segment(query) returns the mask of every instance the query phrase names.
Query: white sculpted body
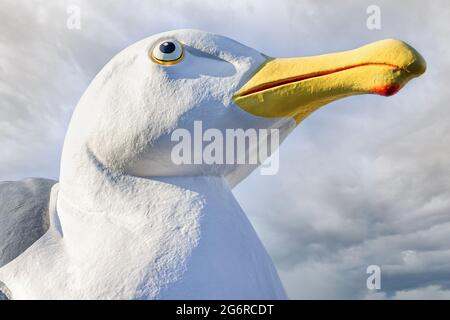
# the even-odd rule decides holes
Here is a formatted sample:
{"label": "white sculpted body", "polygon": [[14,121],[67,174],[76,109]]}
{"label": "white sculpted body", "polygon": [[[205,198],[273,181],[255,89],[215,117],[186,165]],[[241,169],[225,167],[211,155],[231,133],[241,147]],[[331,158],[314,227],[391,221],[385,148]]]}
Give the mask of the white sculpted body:
{"label": "white sculpted body", "polygon": [[[227,299],[282,299],[286,297],[274,266],[245,215],[233,197],[229,188],[222,179],[209,177],[191,178],[169,178],[158,180],[139,178],[128,178],[114,185],[104,184],[109,197],[103,208],[96,206],[98,211],[85,211],[77,206],[76,200],[58,190],[60,186],[55,186],[52,193],[51,222],[49,231],[24,253],[0,270],[0,277],[12,293],[14,299]],[[138,193],[121,190],[122,183],[137,189]]]}

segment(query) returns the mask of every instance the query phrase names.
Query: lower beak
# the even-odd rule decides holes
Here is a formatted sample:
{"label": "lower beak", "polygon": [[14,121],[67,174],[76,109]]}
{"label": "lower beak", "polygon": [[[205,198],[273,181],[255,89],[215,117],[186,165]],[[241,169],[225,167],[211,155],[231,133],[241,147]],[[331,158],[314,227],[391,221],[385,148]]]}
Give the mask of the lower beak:
{"label": "lower beak", "polygon": [[372,43],[354,50],[311,57],[271,59],[264,63],[248,82],[244,84],[234,96],[235,103],[246,111],[254,115],[264,117],[292,117],[299,123],[310,114],[320,107],[333,101],[347,96],[370,93],[388,96],[395,94],[411,79],[425,73],[426,65],[425,61],[419,53],[407,44],[401,41],[389,39]]}

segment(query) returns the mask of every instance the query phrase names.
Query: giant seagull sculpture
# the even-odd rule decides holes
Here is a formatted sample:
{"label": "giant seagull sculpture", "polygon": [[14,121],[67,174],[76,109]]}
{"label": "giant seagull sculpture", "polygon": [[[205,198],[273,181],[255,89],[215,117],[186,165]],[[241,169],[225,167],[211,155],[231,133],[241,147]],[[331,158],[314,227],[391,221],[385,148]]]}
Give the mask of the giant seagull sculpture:
{"label": "giant seagull sculpture", "polygon": [[[272,262],[246,216],[230,190],[258,166],[242,163],[175,163],[171,157],[174,145],[172,134],[179,128],[194,134],[194,122],[201,121],[204,129],[214,129],[219,133],[229,129],[276,129],[281,141],[306,117],[321,106],[350,95],[373,93],[387,96],[395,93],[410,80],[425,72],[425,61],[413,48],[399,40],[383,40],[349,51],[312,57],[274,59],[225,37],[194,30],[180,30],[155,35],[130,46],[113,58],[92,81],[76,107],[64,143],[59,182],[41,179],[0,183],[0,290],[6,299],[285,299],[286,295]],[[259,146],[248,143],[245,154],[253,153]]]}

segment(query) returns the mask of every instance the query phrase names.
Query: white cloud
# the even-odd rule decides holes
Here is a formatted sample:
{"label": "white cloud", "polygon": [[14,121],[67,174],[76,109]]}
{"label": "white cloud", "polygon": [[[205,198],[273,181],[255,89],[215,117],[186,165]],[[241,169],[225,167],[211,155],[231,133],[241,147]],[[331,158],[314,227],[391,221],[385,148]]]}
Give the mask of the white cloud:
{"label": "white cloud", "polygon": [[436,285],[428,286],[428,287],[409,290],[404,290],[396,292],[392,299],[407,300],[450,300],[450,290],[444,290],[440,287]]}
{"label": "white cloud", "polygon": [[384,291],[372,291],[368,292],[364,298],[370,300],[384,300],[388,299],[395,300],[450,300],[450,290],[443,289],[440,285],[432,285],[430,286],[417,288],[413,289],[405,290],[401,290],[394,292],[389,298]]}

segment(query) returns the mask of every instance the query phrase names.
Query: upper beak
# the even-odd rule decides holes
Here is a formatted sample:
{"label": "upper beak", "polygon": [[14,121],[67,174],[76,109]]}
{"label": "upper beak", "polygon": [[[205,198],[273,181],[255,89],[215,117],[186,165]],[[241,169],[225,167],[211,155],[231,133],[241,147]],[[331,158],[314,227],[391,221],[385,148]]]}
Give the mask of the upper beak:
{"label": "upper beak", "polygon": [[234,96],[235,103],[248,112],[260,117],[293,117],[298,123],[318,108],[337,99],[357,94],[372,93],[387,96],[394,94],[411,79],[420,75],[425,72],[426,64],[422,56],[414,49],[404,42],[397,40],[390,39],[372,43],[354,50],[311,57],[268,59],[252,77],[248,82],[244,84]]}

